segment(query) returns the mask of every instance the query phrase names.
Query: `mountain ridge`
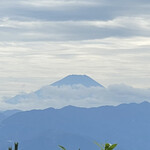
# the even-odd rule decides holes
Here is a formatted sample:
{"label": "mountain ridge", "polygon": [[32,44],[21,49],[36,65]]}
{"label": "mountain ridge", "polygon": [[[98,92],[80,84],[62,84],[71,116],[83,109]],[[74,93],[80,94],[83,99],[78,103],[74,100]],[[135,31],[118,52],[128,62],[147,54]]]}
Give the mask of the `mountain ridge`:
{"label": "mountain ridge", "polygon": [[[99,141],[102,143],[110,142],[111,143],[118,143],[118,148],[122,150],[130,149],[135,150],[140,149],[149,141],[149,137],[150,131],[149,132],[150,120],[149,116],[150,112],[150,103],[144,102],[139,104],[135,103],[127,104],[123,104],[116,106],[104,106],[89,108],[69,106],[58,109],[52,109],[52,108],[41,110],[35,110],[20,112],[11,116],[3,121],[0,125],[0,144],[4,150],[8,145],[7,141],[12,140],[16,140],[21,143],[22,150],[25,150],[28,146],[28,150],[31,150],[36,147],[37,150],[39,150],[44,143],[44,150],[48,150],[50,148],[56,150],[59,144],[66,146],[75,150],[77,145],[81,148],[91,150],[88,148],[93,146],[93,150],[97,149],[92,143],[95,141]],[[85,145],[81,146],[82,141]],[[140,137],[140,143],[137,138]],[[150,148],[148,144],[146,149]],[[128,145],[125,144],[128,143]]]}

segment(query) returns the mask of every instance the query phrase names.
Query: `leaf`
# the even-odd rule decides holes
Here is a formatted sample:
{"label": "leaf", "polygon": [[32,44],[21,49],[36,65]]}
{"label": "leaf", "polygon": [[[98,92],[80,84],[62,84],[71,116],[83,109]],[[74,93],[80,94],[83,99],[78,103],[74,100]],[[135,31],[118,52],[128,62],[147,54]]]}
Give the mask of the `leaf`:
{"label": "leaf", "polygon": [[112,145],[107,149],[109,150],[113,150],[117,145],[118,144],[114,144]]}
{"label": "leaf", "polygon": [[107,150],[110,146],[109,142],[108,144],[107,142],[105,145],[105,150]]}
{"label": "leaf", "polygon": [[62,150],[66,150],[63,146],[59,145],[58,145]]}
{"label": "leaf", "polygon": [[100,147],[101,150],[104,150],[104,146],[102,144],[102,147],[99,143],[95,142],[95,144],[99,147]]}

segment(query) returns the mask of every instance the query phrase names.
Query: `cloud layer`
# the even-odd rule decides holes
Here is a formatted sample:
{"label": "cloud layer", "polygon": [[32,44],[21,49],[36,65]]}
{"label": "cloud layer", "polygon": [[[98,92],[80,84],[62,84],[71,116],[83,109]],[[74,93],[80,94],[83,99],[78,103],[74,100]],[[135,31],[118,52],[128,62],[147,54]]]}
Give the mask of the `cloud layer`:
{"label": "cloud layer", "polygon": [[144,36],[149,36],[149,24],[150,26],[149,9],[150,5],[147,4],[150,3],[146,1],[141,2],[137,0],[132,1],[120,1],[116,0],[112,2],[108,0],[106,1],[102,1],[93,0],[95,1],[87,0],[89,1],[81,0],[83,1],[73,0],[66,0],[60,1],[46,0],[42,1],[34,0],[27,1],[21,0],[20,1],[16,0],[13,1],[7,0],[2,2],[1,8],[0,27],[0,34],[2,35],[0,41],[63,41],[86,40],[95,39],[99,39],[109,37],[121,37]]}
{"label": "cloud layer", "polygon": [[119,85],[112,85],[107,88],[95,87],[90,87],[88,88],[80,85],[68,86],[57,87],[49,86],[44,87],[37,91],[32,93],[26,94],[21,94],[9,99],[5,99],[0,103],[1,109],[20,109],[24,110],[35,109],[41,109],[51,107],[60,108],[64,106],[71,105],[82,107],[94,107],[106,105],[118,105],[124,103],[130,103],[134,102],[139,103],[145,101],[149,101],[150,103],[150,89],[139,89],[131,87],[126,85],[121,84]]}

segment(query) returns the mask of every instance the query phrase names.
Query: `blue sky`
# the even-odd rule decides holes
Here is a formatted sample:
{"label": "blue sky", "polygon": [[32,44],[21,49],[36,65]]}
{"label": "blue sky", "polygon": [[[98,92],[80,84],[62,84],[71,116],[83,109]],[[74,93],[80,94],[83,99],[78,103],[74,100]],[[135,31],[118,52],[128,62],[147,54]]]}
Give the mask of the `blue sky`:
{"label": "blue sky", "polygon": [[123,83],[138,88],[149,88],[150,78],[150,11],[150,2],[146,0],[141,1],[137,0],[104,0],[45,0],[41,1],[37,0],[1,0],[0,13],[0,78],[1,82],[0,87],[0,93],[1,97],[9,97],[22,92],[31,92],[43,86],[51,83],[70,74],[86,74],[90,76],[106,87],[111,84],[118,84]]}

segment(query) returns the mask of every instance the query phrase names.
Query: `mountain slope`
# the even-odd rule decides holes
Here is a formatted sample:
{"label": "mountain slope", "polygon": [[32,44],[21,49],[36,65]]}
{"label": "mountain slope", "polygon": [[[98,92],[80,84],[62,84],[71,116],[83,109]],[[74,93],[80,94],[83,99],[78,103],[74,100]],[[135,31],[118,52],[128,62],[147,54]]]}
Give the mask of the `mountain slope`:
{"label": "mountain slope", "polygon": [[[145,102],[140,104],[123,104],[115,107],[113,106],[106,106],[94,108],[80,108],[71,106],[65,107],[61,109],[55,109],[51,108],[43,110],[34,110],[25,112],[21,112],[14,115],[2,122],[0,130],[0,144],[5,150],[8,145],[8,141],[14,140],[15,141],[19,141],[21,144],[22,150],[28,149],[29,150],[34,150],[32,149],[40,147],[44,144],[44,150],[52,149],[58,149],[57,145],[61,144],[70,148],[75,149],[78,147],[85,149],[90,150],[91,148],[95,150],[97,148],[93,143],[95,140],[101,143],[109,142],[112,143],[119,143],[118,149],[124,150],[129,149],[135,150],[143,148],[143,144],[147,149],[150,149],[150,145],[147,144],[149,140],[150,136],[150,132],[149,128],[150,124],[150,117],[149,119],[150,111],[150,103]],[[85,143],[82,145],[81,143]]]}
{"label": "mountain slope", "polygon": [[1,112],[0,113],[0,122],[5,119],[5,115]]}
{"label": "mountain slope", "polygon": [[70,75],[50,85],[55,86],[59,86],[68,85],[72,86],[73,85],[77,85],[79,84],[87,87],[96,86],[103,87],[103,86],[88,76],[86,75]]}
{"label": "mountain slope", "polygon": [[20,112],[20,110],[8,110],[6,111],[0,111],[0,122],[9,117],[12,115],[13,115],[18,112]]}

